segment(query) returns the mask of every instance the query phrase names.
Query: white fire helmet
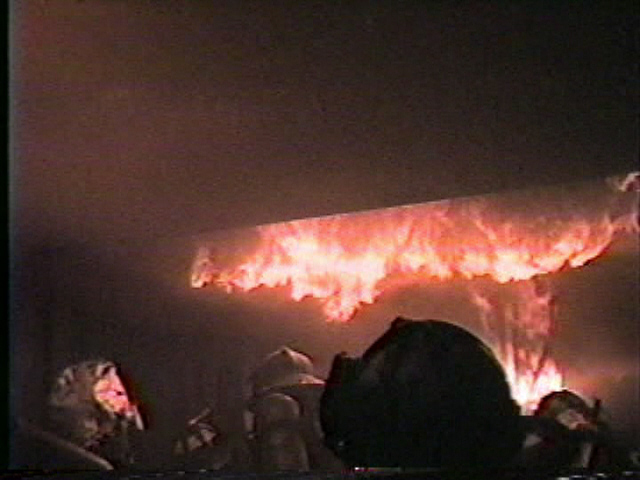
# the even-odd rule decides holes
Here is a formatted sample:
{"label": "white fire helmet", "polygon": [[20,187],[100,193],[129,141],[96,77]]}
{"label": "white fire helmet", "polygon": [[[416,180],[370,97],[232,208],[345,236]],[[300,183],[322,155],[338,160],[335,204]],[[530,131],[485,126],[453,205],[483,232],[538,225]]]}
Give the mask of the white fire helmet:
{"label": "white fire helmet", "polygon": [[321,386],[325,384],[322,380],[314,376],[314,368],[311,359],[306,355],[285,346],[273,352],[266,357],[251,375],[250,379],[253,395],[257,396],[276,388],[290,386],[312,385]]}

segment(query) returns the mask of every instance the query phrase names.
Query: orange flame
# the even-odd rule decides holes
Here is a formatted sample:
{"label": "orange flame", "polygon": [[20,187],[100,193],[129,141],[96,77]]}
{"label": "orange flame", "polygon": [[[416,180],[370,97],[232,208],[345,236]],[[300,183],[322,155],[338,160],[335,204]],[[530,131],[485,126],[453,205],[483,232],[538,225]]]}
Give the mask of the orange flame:
{"label": "orange flame", "polygon": [[539,372],[531,369],[518,372],[514,368],[513,364],[508,362],[503,364],[511,390],[511,394],[513,398],[521,407],[525,413],[532,413],[535,409],[542,398],[549,393],[559,391],[564,388],[564,383],[561,372],[556,364],[553,360],[548,360]]}
{"label": "orange flame", "polygon": [[546,212],[540,210],[540,198],[504,197],[519,205],[514,209],[505,208],[501,203],[491,198],[438,202],[346,215],[301,220],[256,227],[260,237],[259,247],[238,265],[227,268],[217,268],[207,248],[201,249],[193,265],[191,285],[197,289],[213,282],[229,291],[236,289],[246,291],[261,287],[289,287],[291,296],[296,302],[308,296],[319,300],[328,320],[347,321],[364,304],[371,304],[394,279],[407,278],[446,280],[458,275],[467,279],[486,275],[500,283],[530,279],[537,275],[558,271],[564,267],[578,268],[602,254],[619,231],[637,231],[637,203],[624,201],[622,212],[613,212],[615,197],[629,195],[618,191],[591,210],[574,199],[564,199]]}
{"label": "orange flame", "polygon": [[525,413],[529,414],[533,412],[541,399],[546,395],[552,392],[562,390],[564,387],[563,377],[556,363],[552,360],[548,360],[544,365],[540,371],[532,369],[524,369],[521,371],[516,371],[514,364],[508,361],[503,363],[508,381],[511,387],[512,396]]}
{"label": "orange flame", "polygon": [[475,291],[471,292],[472,301],[479,309],[484,332],[482,336],[492,345],[503,366],[512,391],[512,396],[528,414],[535,408],[542,397],[549,393],[563,388],[563,376],[551,356],[549,341],[555,321],[555,297],[548,286],[537,277],[529,281],[519,283],[515,285],[516,301],[506,302],[497,297],[492,297]]}
{"label": "orange flame", "polygon": [[373,303],[384,290],[403,279],[440,281],[458,277],[466,278],[487,277],[500,284],[514,282],[516,300],[509,302],[491,297],[484,293],[471,290],[471,301],[479,308],[485,339],[492,345],[503,365],[515,400],[526,410],[531,410],[543,395],[563,387],[562,374],[550,354],[549,341],[555,321],[555,297],[542,279],[545,274],[582,266],[601,255],[619,233],[639,231],[640,174],[634,173],[623,178],[606,179],[604,192],[601,184],[552,190],[544,189],[504,196],[453,200],[360,213],[294,221],[257,227],[259,241],[254,251],[234,256],[237,261],[228,266],[205,246],[200,248],[192,267],[191,286],[201,288],[212,283],[229,291],[247,291],[260,287],[288,287],[294,300],[312,297],[320,301],[326,318],[331,321],[347,321],[362,305]]}

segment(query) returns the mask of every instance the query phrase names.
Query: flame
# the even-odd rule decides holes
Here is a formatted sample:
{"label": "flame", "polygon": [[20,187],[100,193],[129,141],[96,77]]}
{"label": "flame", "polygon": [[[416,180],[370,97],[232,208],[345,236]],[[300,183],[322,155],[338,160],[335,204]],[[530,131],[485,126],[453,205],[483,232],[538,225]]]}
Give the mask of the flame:
{"label": "flame", "polygon": [[[484,337],[497,353],[512,389],[512,395],[525,411],[533,409],[541,397],[564,387],[562,373],[551,356],[550,342],[555,322],[555,296],[544,279],[545,274],[582,266],[602,255],[619,234],[640,232],[640,174],[634,173],[623,177],[606,179],[604,192],[601,184],[578,188],[542,189],[502,196],[452,200],[359,213],[299,220],[257,227],[258,241],[253,250],[236,252],[231,262],[212,252],[207,244],[200,247],[192,267],[191,284],[195,289],[214,284],[228,291],[248,291],[261,287],[286,287],[295,301],[310,297],[318,299],[328,321],[348,321],[363,305],[373,303],[386,290],[403,281],[443,281],[457,277],[468,279],[487,277],[502,285],[511,284],[516,297],[507,301],[478,290],[470,291],[470,300],[479,309]],[[232,242],[230,249],[243,250]]]}
{"label": "flame", "polygon": [[536,373],[532,370],[517,373],[511,364],[502,365],[506,371],[507,379],[511,387],[512,397],[521,407],[525,413],[529,414],[533,412],[542,398],[552,392],[564,389],[564,384],[563,377],[558,367],[554,361],[549,360],[544,366],[541,371]]}
{"label": "flame", "polygon": [[364,305],[373,303],[386,290],[403,281],[442,281],[457,277],[468,279],[487,277],[502,285],[499,296],[486,291],[470,290],[470,301],[478,308],[482,329],[481,337],[490,344],[503,366],[515,400],[527,411],[532,411],[543,396],[564,387],[562,371],[551,357],[551,343],[556,316],[556,298],[545,278],[545,274],[582,266],[603,254],[619,233],[639,231],[640,174],[634,173],[624,177],[607,179],[605,192],[591,186],[584,190],[536,190],[528,194],[453,200],[359,213],[293,221],[257,227],[258,241],[252,252],[241,251],[229,265],[204,245],[199,249],[191,270],[191,285],[198,289],[212,283],[228,291],[248,291],[260,287],[286,287],[296,302],[308,297],[318,299],[328,321],[347,321]]}
{"label": "flame", "polygon": [[521,407],[524,412],[529,414],[533,412],[542,398],[549,393],[562,390],[565,386],[564,385],[563,377],[557,364],[552,360],[548,360],[544,365],[540,371],[534,369],[530,369],[521,371],[516,371],[513,363],[507,362],[503,364],[509,384],[511,388],[512,397]]}
{"label": "flame", "polygon": [[491,344],[505,370],[506,377],[511,387],[512,396],[527,413],[533,411],[541,398],[551,392],[561,390],[564,386],[563,376],[557,364],[551,357],[550,343],[556,318],[556,298],[549,285],[538,276],[531,280],[515,284],[511,290],[515,295],[513,299],[505,298],[504,292],[499,296],[494,296],[474,290],[471,291],[471,300],[479,310],[483,331],[481,336]]}
{"label": "flame", "polygon": [[[549,211],[540,211],[536,195],[533,202],[517,197],[507,199],[522,204],[512,210],[491,199],[471,199],[424,204],[353,214],[300,220],[257,227],[260,240],[257,249],[238,264],[227,268],[218,267],[206,247],[201,248],[192,267],[191,285],[197,289],[213,282],[230,292],[234,290],[248,291],[260,287],[289,287],[291,298],[298,301],[308,296],[318,299],[328,320],[345,321],[351,318],[363,304],[372,304],[383,291],[399,279],[446,280],[457,276],[468,279],[487,276],[500,283],[525,280],[562,269],[580,267],[602,254],[620,231],[637,231],[637,203],[622,202],[623,212],[615,211],[610,200],[591,211],[573,199],[552,207]],[[619,187],[614,193],[628,199]]]}

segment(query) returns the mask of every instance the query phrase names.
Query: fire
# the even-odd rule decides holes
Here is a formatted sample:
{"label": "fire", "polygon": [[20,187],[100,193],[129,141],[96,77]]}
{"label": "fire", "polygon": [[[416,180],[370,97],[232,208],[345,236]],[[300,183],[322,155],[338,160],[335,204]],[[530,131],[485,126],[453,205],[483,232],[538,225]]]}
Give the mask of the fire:
{"label": "fire", "polygon": [[248,291],[261,287],[286,287],[295,302],[310,297],[319,300],[327,321],[349,321],[364,304],[372,304],[386,290],[403,281],[443,281],[457,277],[467,279],[485,277],[516,292],[515,298],[493,297],[486,292],[470,291],[470,301],[478,308],[484,331],[482,335],[493,348],[503,365],[515,400],[529,412],[543,395],[563,387],[563,375],[551,356],[550,342],[555,321],[555,297],[544,280],[546,274],[583,266],[603,254],[619,234],[640,232],[639,198],[640,174],[634,173],[620,178],[611,178],[601,184],[559,189],[541,189],[500,196],[452,200],[358,213],[300,220],[256,227],[258,243],[248,250],[243,242],[216,242],[216,250],[233,250],[232,255],[217,255],[205,244],[199,249],[191,270],[191,286],[198,289],[212,283],[228,291]]}
{"label": "fire", "polygon": [[532,370],[525,370],[521,372],[516,371],[514,365],[510,363],[503,364],[511,390],[512,396],[521,407],[524,412],[529,414],[533,412],[541,399],[546,395],[552,392],[562,390],[564,387],[563,377],[558,367],[553,360],[548,360],[540,371]]}
{"label": "fire", "polygon": [[471,291],[471,301],[478,308],[483,329],[482,336],[490,343],[502,364],[512,391],[512,396],[521,406],[525,412],[531,412],[542,397],[549,393],[563,388],[563,375],[555,362],[551,357],[551,333],[556,320],[556,298],[549,285],[538,276],[531,280],[514,284],[507,293],[503,291],[501,295],[492,295],[475,290]]}
{"label": "fire", "polygon": [[345,321],[353,317],[361,305],[373,303],[385,289],[402,278],[443,281],[458,276],[468,279],[487,276],[500,283],[526,280],[562,269],[580,267],[602,254],[619,232],[638,231],[637,192],[622,192],[620,188],[597,196],[600,203],[591,205],[579,198],[561,198],[544,211],[538,196],[505,196],[506,203],[513,202],[515,208],[504,207],[505,199],[485,198],[454,200],[345,215],[300,220],[256,227],[260,238],[258,247],[237,264],[226,267],[218,266],[206,247],[201,249],[193,265],[191,285],[197,289],[213,282],[230,292],[234,290],[248,291],[260,287],[288,287],[292,299],[298,301],[308,297],[319,299],[328,321]]}

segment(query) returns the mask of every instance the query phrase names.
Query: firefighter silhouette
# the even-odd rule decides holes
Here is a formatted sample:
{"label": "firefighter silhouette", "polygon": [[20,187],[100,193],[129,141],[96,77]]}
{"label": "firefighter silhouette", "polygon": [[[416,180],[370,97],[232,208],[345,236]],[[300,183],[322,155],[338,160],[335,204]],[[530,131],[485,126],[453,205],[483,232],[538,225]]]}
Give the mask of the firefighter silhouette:
{"label": "firefighter silhouette", "polygon": [[498,467],[508,464],[520,449],[524,435],[519,422],[519,408],[512,398],[502,367],[485,344],[466,330],[446,322],[432,320],[418,321],[396,318],[386,332],[367,349],[361,358],[351,358],[341,353],[335,357],[321,400],[321,419],[326,443],[349,467],[458,468]]}
{"label": "firefighter silhouette", "polygon": [[319,421],[319,401],[325,383],[313,374],[314,367],[309,357],[288,347],[282,347],[267,356],[250,376],[252,395],[247,408],[253,419],[250,436],[257,471],[265,472],[286,471],[334,471],[342,469],[342,463],[322,444],[322,433]]}

